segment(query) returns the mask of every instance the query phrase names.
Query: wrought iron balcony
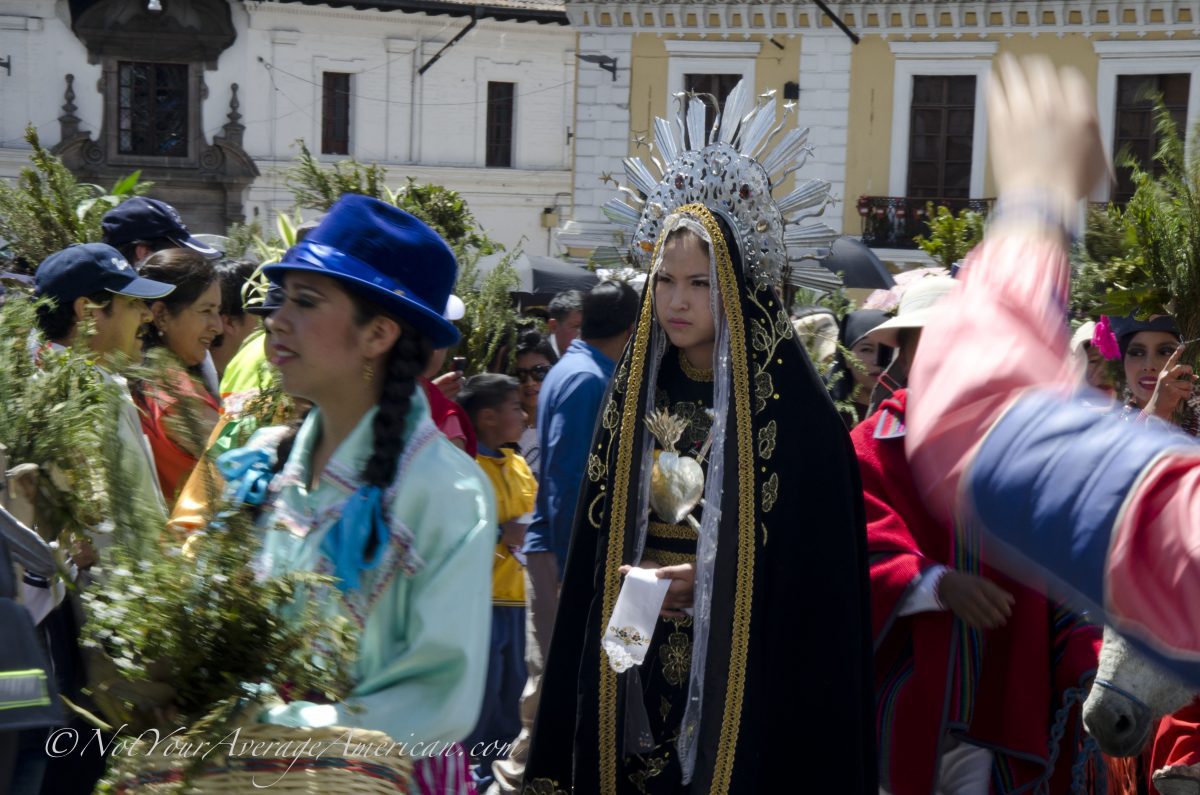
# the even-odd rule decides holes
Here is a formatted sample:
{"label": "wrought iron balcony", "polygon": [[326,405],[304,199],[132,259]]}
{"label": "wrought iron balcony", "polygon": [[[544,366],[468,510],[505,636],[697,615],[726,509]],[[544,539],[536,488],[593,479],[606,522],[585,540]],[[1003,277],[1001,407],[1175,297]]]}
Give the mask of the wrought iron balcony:
{"label": "wrought iron balcony", "polygon": [[938,206],[944,206],[956,214],[965,208],[986,215],[991,211],[995,199],[935,199],[905,197],[861,196],[856,205],[862,221],[862,239],[868,246],[878,248],[915,249],[917,245],[915,239],[922,235],[929,236],[927,208],[931,203],[935,211]]}

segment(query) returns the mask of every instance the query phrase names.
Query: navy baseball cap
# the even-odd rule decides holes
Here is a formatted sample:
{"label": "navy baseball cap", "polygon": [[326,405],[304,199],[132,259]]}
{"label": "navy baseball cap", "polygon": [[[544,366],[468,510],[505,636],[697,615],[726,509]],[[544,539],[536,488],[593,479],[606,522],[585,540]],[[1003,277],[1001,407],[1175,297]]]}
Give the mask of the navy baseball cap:
{"label": "navy baseball cap", "polygon": [[158,238],[166,238],[181,247],[186,247],[208,258],[218,258],[221,252],[190,234],[177,210],[169,204],[155,199],[139,196],[125,201],[106,213],[101,222],[105,242],[113,246],[121,246],[138,241],[146,241]]}
{"label": "navy baseball cap", "polygon": [[103,243],[75,244],[50,255],[41,263],[35,273],[35,296],[52,298],[61,303],[74,301],[78,298],[105,292],[147,300],[162,298],[175,290],[175,285],[142,278],[117,250]]}
{"label": "navy baseball cap", "polygon": [[260,303],[251,304],[247,304],[244,308],[246,312],[256,316],[267,317],[282,306],[285,294],[283,288],[276,284],[272,283],[265,293]]}

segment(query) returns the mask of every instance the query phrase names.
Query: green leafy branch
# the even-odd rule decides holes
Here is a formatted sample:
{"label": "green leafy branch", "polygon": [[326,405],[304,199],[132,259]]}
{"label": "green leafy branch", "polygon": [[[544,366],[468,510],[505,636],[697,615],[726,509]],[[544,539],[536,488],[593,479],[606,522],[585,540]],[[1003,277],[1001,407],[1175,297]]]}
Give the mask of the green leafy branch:
{"label": "green leafy branch", "polygon": [[152,184],[140,181],[140,170],[121,179],[108,190],[97,185],[79,182],[61,160],[40,144],[36,129],[32,125],[26,128],[24,137],[32,148],[30,155],[31,166],[23,168],[14,185],[0,182],[0,235],[7,243],[6,254],[14,259],[16,270],[31,273],[49,254],[75,243],[97,242],[102,239],[101,219],[106,212],[132,196],[144,194]]}
{"label": "green leafy branch", "polygon": [[926,203],[926,213],[929,236],[920,235],[915,238],[917,245],[943,267],[948,270],[956,263],[962,260],[983,239],[984,219],[981,214],[969,209],[963,209],[956,215],[944,206],[938,206],[935,211],[932,203]]}
{"label": "green leafy branch", "polygon": [[512,263],[522,252],[519,246],[512,251],[506,253],[496,267],[480,279],[477,253],[461,259],[455,291],[464,301],[465,315],[458,323],[463,336],[455,352],[467,359],[467,374],[471,375],[488,371],[491,366],[505,372],[514,360],[520,320],[511,300],[511,293],[519,287],[519,277]]}

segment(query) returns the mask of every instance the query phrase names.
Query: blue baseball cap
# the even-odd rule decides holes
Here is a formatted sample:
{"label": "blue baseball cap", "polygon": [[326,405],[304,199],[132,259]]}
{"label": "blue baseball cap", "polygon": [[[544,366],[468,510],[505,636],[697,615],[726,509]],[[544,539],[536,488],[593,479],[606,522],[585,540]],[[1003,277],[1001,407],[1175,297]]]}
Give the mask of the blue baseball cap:
{"label": "blue baseball cap", "polygon": [[175,285],[142,278],[117,250],[103,243],[74,244],[50,255],[37,268],[34,279],[36,296],[53,298],[61,304],[106,291],[114,294],[149,300],[161,298],[175,290]]}
{"label": "blue baseball cap", "polygon": [[254,304],[249,304],[244,307],[245,312],[258,316],[268,317],[282,305],[284,297],[284,292],[282,287],[277,284],[272,283],[263,296],[262,301]]}
{"label": "blue baseball cap", "polygon": [[101,223],[105,242],[113,246],[122,246],[133,242],[166,238],[180,247],[186,247],[208,258],[217,258],[221,256],[221,252],[190,234],[177,210],[171,205],[159,200],[139,196],[126,200],[104,214]]}
{"label": "blue baseball cap", "polygon": [[437,233],[416,217],[388,203],[361,195],[345,194],[334,204],[315,229],[287,252],[279,263],[263,267],[263,271],[274,283],[280,283],[288,271],[309,271],[335,279],[348,289],[412,325],[428,337],[436,348],[448,347],[458,342],[460,335],[453,323],[445,317],[457,274],[457,264],[453,252]]}

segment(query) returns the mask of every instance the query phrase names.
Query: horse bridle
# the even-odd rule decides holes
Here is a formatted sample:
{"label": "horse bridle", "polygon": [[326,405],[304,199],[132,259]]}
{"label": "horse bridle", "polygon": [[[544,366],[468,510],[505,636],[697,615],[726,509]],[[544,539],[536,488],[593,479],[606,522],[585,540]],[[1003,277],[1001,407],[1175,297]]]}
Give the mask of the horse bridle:
{"label": "horse bridle", "polygon": [[1116,685],[1111,681],[1097,677],[1094,679],[1093,684],[1111,691],[1127,699],[1133,703],[1135,707],[1144,712],[1147,720],[1153,716],[1153,710],[1144,701],[1128,691]]}

